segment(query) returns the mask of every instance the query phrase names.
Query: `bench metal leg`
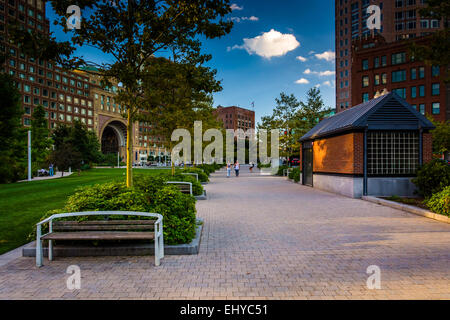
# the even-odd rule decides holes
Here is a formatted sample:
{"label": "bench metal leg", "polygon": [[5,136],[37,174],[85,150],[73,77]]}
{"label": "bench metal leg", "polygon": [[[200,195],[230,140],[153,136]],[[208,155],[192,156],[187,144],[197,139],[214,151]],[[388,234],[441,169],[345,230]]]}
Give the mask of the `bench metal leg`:
{"label": "bench metal leg", "polygon": [[159,238],[160,244],[159,242],[160,253],[160,257],[161,259],[164,258],[164,247],[163,234],[162,225],[161,227],[161,234]]}
{"label": "bench metal leg", "polygon": [[49,240],[48,255],[49,261],[52,261],[53,259],[53,245],[52,240]]}
{"label": "bench metal leg", "polygon": [[159,238],[158,240],[156,229],[155,231],[154,247],[155,265],[155,266],[159,266],[160,265],[159,248]]}
{"label": "bench metal leg", "polygon": [[36,265],[37,267],[41,267],[43,264],[43,253],[41,237],[41,227],[39,224],[37,227],[36,250]]}

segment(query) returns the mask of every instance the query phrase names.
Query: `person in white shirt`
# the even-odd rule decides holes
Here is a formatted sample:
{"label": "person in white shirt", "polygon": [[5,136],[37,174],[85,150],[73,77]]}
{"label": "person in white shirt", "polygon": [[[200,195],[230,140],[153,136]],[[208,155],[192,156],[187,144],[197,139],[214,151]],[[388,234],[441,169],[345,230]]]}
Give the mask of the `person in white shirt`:
{"label": "person in white shirt", "polygon": [[239,175],[240,166],[238,161],[237,160],[234,166],[236,177],[240,176]]}

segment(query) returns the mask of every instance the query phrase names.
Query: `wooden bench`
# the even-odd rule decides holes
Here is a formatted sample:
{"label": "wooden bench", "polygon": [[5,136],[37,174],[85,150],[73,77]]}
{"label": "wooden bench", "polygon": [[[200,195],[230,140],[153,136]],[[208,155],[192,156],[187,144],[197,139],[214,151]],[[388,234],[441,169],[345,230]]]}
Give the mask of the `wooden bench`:
{"label": "wooden bench", "polygon": [[180,190],[183,193],[193,195],[192,184],[191,182],[175,181],[167,181],[166,184],[173,184],[177,186]]}
{"label": "wooden bench", "polygon": [[[94,212],[88,212],[66,213],[56,214],[38,223],[36,233],[36,265],[40,268],[43,264],[43,256],[42,241],[47,239],[49,244],[48,257],[51,262],[53,259],[53,240],[74,240],[78,241],[107,240],[154,240],[155,252],[155,265],[159,267],[160,261],[164,256],[164,248],[162,215],[154,213],[115,211],[96,211]],[[80,221],[52,221],[60,218],[75,217],[80,216],[133,216],[157,218],[152,220],[102,220]],[[46,223],[49,223],[49,232],[42,236],[41,226]]]}
{"label": "wooden bench", "polygon": [[196,181],[199,181],[198,174],[196,173],[180,173],[183,175],[188,175],[195,176],[196,177]]}

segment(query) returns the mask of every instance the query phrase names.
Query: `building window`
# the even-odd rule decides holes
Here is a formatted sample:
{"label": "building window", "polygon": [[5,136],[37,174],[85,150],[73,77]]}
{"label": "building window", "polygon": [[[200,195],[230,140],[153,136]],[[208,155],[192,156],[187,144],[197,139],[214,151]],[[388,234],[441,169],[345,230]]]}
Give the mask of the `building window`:
{"label": "building window", "polygon": [[379,57],[375,57],[377,58],[374,58],[374,68],[378,68],[380,65],[380,61]]}
{"label": "building window", "polygon": [[366,59],[362,61],[362,69],[364,70],[368,70],[369,68],[369,63],[368,59]]}
{"label": "building window", "polygon": [[425,67],[420,67],[419,70],[419,79],[421,79],[425,78]]}
{"label": "building window", "polygon": [[362,87],[368,87],[369,85],[369,76],[363,76],[362,79]]}
{"label": "building window", "polygon": [[411,80],[413,80],[417,79],[417,70],[416,68],[412,68],[411,71]]}
{"label": "building window", "polygon": [[369,101],[369,94],[367,93],[363,93],[362,98],[362,102],[366,102]]}
{"label": "building window", "polygon": [[435,77],[439,76],[440,74],[440,67],[438,66],[433,65],[432,68],[432,76]]}
{"label": "building window", "polygon": [[440,95],[440,84],[438,83],[433,83],[432,86],[432,94],[433,96]]}
{"label": "building window", "polygon": [[392,55],[392,65],[394,65],[404,63],[406,62],[406,53],[404,52],[400,52],[402,53],[397,53]]}
{"label": "building window", "polygon": [[367,139],[367,169],[369,175],[411,175],[415,174],[419,164],[419,134],[416,132],[381,132],[375,131],[373,132],[368,132]]}
{"label": "building window", "polygon": [[380,75],[376,74],[374,78],[374,84],[376,85],[380,85]]}
{"label": "building window", "polygon": [[382,75],[382,84],[387,84],[387,75],[388,74],[384,73]]}
{"label": "building window", "polygon": [[387,65],[387,58],[386,56],[382,56],[381,59],[381,63],[382,67],[388,66]]}
{"label": "building window", "polygon": [[406,79],[406,70],[402,70],[398,71],[392,72],[392,81],[393,83],[405,81]]}
{"label": "building window", "polygon": [[423,115],[425,115],[425,104],[420,104],[419,107],[419,112]]}
{"label": "building window", "polygon": [[411,98],[416,98],[417,96],[417,87],[411,87]]}
{"label": "building window", "polygon": [[393,92],[394,92],[398,95],[404,99],[406,99],[406,89],[404,88],[396,88],[398,89],[394,89]]}
{"label": "building window", "polygon": [[424,85],[420,85],[419,88],[419,95],[420,97],[424,97],[425,95],[425,87]]}
{"label": "building window", "polygon": [[440,113],[440,103],[432,103],[432,114],[436,115]]}

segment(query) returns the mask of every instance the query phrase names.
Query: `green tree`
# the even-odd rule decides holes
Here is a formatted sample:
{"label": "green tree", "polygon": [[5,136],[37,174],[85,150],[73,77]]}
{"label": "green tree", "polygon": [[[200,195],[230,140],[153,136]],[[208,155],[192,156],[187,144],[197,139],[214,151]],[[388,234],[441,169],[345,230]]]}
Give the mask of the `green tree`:
{"label": "green tree", "polygon": [[297,131],[296,134],[299,139],[316,125],[324,118],[328,116],[332,113],[332,109],[325,106],[325,105],[321,96],[320,89],[316,87],[312,87],[307,93],[307,103],[300,102],[300,108],[297,113],[295,117],[297,121],[296,127]]}
{"label": "green tree", "polygon": [[32,160],[36,168],[41,168],[46,162],[50,153],[50,149],[52,145],[52,141],[50,137],[49,138],[50,133],[48,127],[48,123],[46,119],[44,107],[40,105],[35,108],[33,113],[31,122],[32,154]]}
{"label": "green tree", "polygon": [[446,158],[448,158],[448,154],[450,150],[450,121],[436,121],[431,115],[426,117],[434,124],[436,128],[431,131],[432,135],[433,145],[433,152],[436,153],[444,154]]}
{"label": "green tree", "polygon": [[82,159],[82,154],[74,148],[72,144],[64,142],[59,147],[52,151],[49,160],[52,163],[61,171],[61,176],[63,176],[65,170],[67,170],[70,168],[75,169],[79,169],[81,165]]}
{"label": "green tree", "polygon": [[54,142],[54,147],[56,151],[64,147],[65,149],[69,144],[80,156],[80,165],[83,163],[87,164],[101,162],[102,156],[100,149],[100,144],[95,133],[89,130],[84,124],[79,121],[75,121],[73,125],[74,126],[60,125],[52,132],[52,138]]}
{"label": "green tree", "polygon": [[[263,116],[257,128],[269,130],[276,129],[280,130],[280,156],[291,156],[300,151],[300,143],[298,142],[301,137],[315,126],[318,122],[331,113],[331,109],[325,107],[319,88],[313,87],[307,93],[307,103],[300,101],[292,94],[288,95],[282,92],[279,98],[276,98],[276,105],[271,116]],[[268,141],[271,141],[269,136]]]}
{"label": "green tree", "polygon": [[[211,127],[220,127],[213,114],[212,99],[211,94],[222,89],[219,82],[215,79],[216,71],[200,65],[205,58],[197,52],[191,52],[177,62],[163,58],[155,58],[146,69],[147,73],[143,80],[143,86],[145,94],[144,106],[147,111],[143,116],[143,121],[151,121],[153,125],[152,134],[162,138],[171,153],[174,146],[171,140],[172,133],[176,128],[189,129],[192,138],[194,121],[202,121],[204,131]],[[172,174],[175,173],[174,163],[172,160]]]}
{"label": "green tree", "polygon": [[22,127],[21,118],[23,114],[23,110],[21,104],[21,96],[12,77],[6,74],[0,73],[0,142],[0,182],[2,183],[15,181],[24,176],[26,168],[26,134]]}
{"label": "green tree", "polygon": [[445,66],[445,74],[441,75],[445,82],[450,83],[450,75],[448,71],[450,64],[450,2],[447,0],[427,0],[425,7],[419,10],[420,17],[437,20],[444,24],[444,28],[433,33],[430,37],[430,42],[425,45],[421,45],[414,41],[411,42],[411,51],[415,58],[418,60],[424,61],[427,65],[436,65]]}

